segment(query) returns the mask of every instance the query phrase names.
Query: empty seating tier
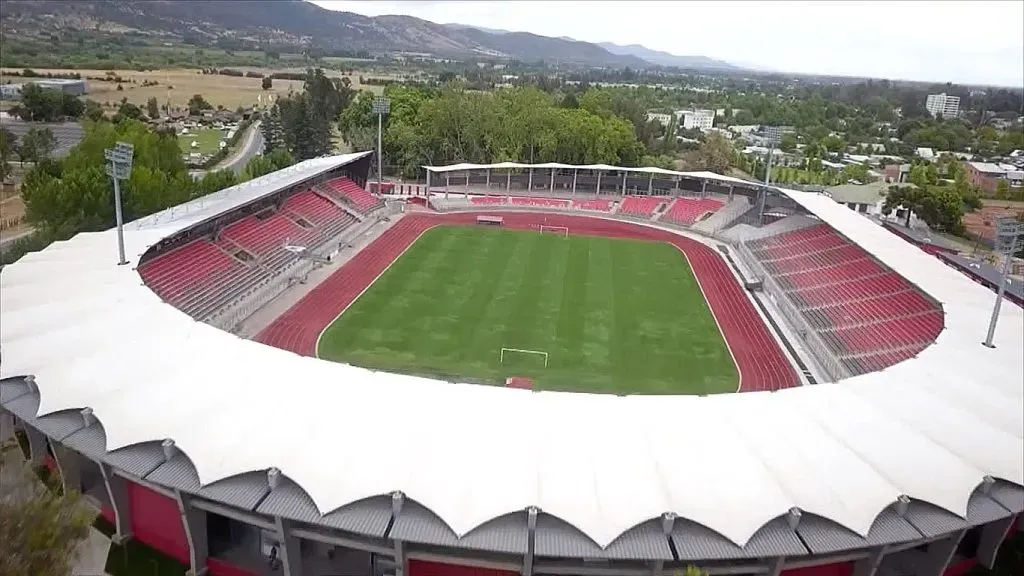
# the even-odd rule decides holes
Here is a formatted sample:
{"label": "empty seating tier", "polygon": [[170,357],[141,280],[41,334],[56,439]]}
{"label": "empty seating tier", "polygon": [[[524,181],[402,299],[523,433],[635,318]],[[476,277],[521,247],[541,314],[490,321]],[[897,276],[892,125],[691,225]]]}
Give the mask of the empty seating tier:
{"label": "empty seating tier", "polygon": [[291,219],[281,214],[276,214],[267,218],[263,219],[252,216],[243,219],[226,227],[220,234],[221,243],[229,247],[233,244],[246,250],[258,256],[269,256],[282,249],[285,244],[307,245],[310,240],[316,239],[318,235],[311,230],[304,228]]}
{"label": "empty seating tier", "polygon": [[502,205],[507,203],[507,198],[503,196],[475,196],[471,198],[471,204],[476,205],[488,206],[495,205]]}
{"label": "empty seating tier", "polygon": [[347,215],[344,211],[330,201],[310,191],[303,191],[288,198],[283,205],[283,209],[303,218],[312,224],[320,226],[330,223]]}
{"label": "empty seating tier", "polygon": [[572,204],[569,200],[549,198],[523,197],[510,197],[510,205],[548,208],[568,208]]}
{"label": "empty seating tier", "polygon": [[268,275],[265,271],[245,264],[233,258],[215,244],[205,240],[198,240],[143,263],[138,270],[144,282],[164,300],[197,319],[203,319],[229,304]]}
{"label": "empty seating tier", "polygon": [[606,212],[610,212],[612,209],[612,201],[608,200],[601,200],[594,199],[590,200],[572,200],[572,206],[574,209]]}
{"label": "empty seating tier", "polygon": [[620,205],[618,213],[622,215],[645,218],[650,218],[659,206],[667,200],[664,198],[637,196],[626,196]]}
{"label": "empty seating tier", "polygon": [[380,199],[366,191],[353,181],[348,178],[340,177],[331,180],[325,183],[324,187],[330,192],[351,203],[356,210],[360,212],[367,213],[382,207],[383,203]]}
{"label": "empty seating tier", "polygon": [[827,226],[818,225],[749,242],[747,246],[757,261],[801,312],[808,324],[853,375],[878,370],[912,357],[934,341],[943,328],[943,315],[941,309],[900,276],[877,262],[863,249],[851,243]]}
{"label": "empty seating tier", "polygon": [[689,226],[695,223],[708,213],[713,213],[722,208],[725,204],[718,200],[713,199],[679,198],[673,202],[671,206],[659,220]]}

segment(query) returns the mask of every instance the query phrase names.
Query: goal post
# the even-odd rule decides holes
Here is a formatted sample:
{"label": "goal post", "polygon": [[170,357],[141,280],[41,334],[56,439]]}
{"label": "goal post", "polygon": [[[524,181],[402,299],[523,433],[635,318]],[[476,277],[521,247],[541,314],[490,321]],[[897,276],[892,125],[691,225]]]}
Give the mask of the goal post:
{"label": "goal post", "polygon": [[567,238],[569,230],[568,227],[563,226],[559,226],[539,225],[539,231],[542,235],[544,232],[557,234],[566,236]]}
{"label": "goal post", "polygon": [[544,351],[523,349],[503,347],[500,350],[499,362],[503,365],[506,354],[522,354],[539,356],[543,358],[544,365],[545,369],[548,365],[549,354]]}

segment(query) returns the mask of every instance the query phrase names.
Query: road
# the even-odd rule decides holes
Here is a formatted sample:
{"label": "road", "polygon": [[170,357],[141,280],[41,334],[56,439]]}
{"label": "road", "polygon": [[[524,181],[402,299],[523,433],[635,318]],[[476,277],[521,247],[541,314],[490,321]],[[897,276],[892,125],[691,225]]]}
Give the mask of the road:
{"label": "road", "polygon": [[[257,120],[248,128],[241,146],[236,150],[227,158],[215,166],[212,170],[231,170],[237,174],[241,174],[250,159],[262,153],[264,144],[262,132],[260,129],[261,123]],[[202,178],[207,171],[198,170],[190,172],[193,178],[198,179]]]}

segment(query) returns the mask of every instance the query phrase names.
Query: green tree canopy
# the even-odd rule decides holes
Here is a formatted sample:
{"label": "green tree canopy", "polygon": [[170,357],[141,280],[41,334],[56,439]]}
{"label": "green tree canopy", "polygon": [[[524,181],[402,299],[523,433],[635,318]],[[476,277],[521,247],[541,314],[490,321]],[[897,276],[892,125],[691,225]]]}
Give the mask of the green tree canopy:
{"label": "green tree canopy", "polygon": [[62,576],[70,573],[77,547],[87,536],[95,515],[82,501],[77,493],[61,494],[43,484],[29,467],[13,459],[12,450],[0,454],[0,534],[0,574],[19,574],[43,576]]}

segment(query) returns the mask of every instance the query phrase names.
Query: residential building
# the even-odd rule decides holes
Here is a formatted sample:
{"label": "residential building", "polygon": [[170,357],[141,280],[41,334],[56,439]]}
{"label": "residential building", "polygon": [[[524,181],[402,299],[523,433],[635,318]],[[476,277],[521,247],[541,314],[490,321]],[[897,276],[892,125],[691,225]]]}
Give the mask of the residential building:
{"label": "residential building", "polygon": [[927,95],[925,107],[927,111],[935,117],[948,118],[954,118],[958,117],[959,113],[960,98],[956,96],[950,96],[944,93]]}
{"label": "residential building", "polygon": [[728,131],[729,130],[739,135],[746,135],[760,130],[760,125],[733,125],[728,127]]}
{"label": "residential building", "polygon": [[903,183],[908,182],[911,166],[908,162],[903,164],[890,164],[885,167],[883,171],[886,183]]}
{"label": "residential building", "polygon": [[1006,181],[1010,187],[1017,187],[1024,186],[1024,172],[1009,164],[998,164],[983,162],[966,162],[965,167],[966,178],[971,185],[977,186],[989,193],[994,193],[1000,181]]}
{"label": "residential building", "polygon": [[870,184],[846,184],[827,188],[823,193],[838,203],[843,204],[852,210],[865,215],[880,216],[887,191],[887,185],[883,183],[874,183]]}
{"label": "residential building", "polygon": [[671,114],[648,112],[647,115],[647,122],[655,121],[663,126],[667,126],[671,122],[672,118]]}
{"label": "residential building", "polygon": [[936,159],[936,154],[932,148],[924,147],[918,147],[915,152],[918,157],[924,160],[929,161]]}
{"label": "residential building", "polygon": [[714,122],[715,114],[715,110],[681,110],[677,112],[677,116],[680,120],[680,124],[683,129],[697,129],[704,130],[712,128]]}

